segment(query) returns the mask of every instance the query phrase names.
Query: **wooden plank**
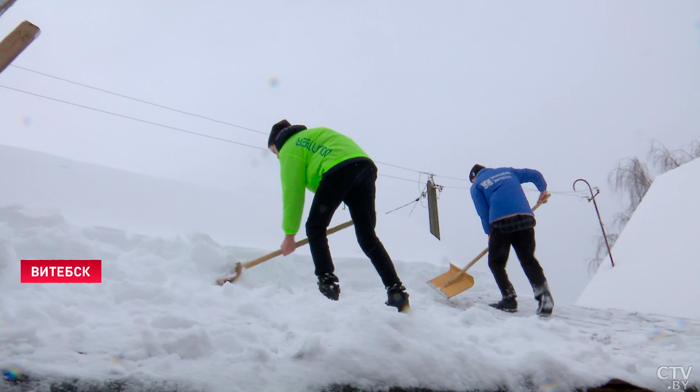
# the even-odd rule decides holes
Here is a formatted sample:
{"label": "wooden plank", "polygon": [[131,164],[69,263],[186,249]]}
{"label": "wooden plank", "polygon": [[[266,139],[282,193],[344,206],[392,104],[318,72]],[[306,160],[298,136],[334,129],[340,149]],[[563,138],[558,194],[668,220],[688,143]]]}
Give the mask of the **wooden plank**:
{"label": "wooden plank", "polygon": [[6,10],[10,8],[16,1],[17,0],[0,0],[0,16],[2,16]]}
{"label": "wooden plank", "polygon": [[28,21],[24,21],[0,43],[0,73],[37,37],[40,33],[40,29],[36,26]]}

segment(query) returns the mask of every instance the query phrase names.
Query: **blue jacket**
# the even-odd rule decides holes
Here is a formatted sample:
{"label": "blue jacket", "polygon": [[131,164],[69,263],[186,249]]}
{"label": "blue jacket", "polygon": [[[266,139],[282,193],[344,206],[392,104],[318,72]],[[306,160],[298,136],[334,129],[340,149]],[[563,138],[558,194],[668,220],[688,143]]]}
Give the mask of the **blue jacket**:
{"label": "blue jacket", "polygon": [[471,189],[471,195],[477,211],[481,219],[483,228],[486,234],[491,234],[491,223],[501,218],[518,214],[534,215],[528,201],[520,184],[528,182],[534,183],[540,192],[547,190],[547,184],[542,174],[538,171],[530,169],[498,168],[487,168],[481,170],[475,179]]}

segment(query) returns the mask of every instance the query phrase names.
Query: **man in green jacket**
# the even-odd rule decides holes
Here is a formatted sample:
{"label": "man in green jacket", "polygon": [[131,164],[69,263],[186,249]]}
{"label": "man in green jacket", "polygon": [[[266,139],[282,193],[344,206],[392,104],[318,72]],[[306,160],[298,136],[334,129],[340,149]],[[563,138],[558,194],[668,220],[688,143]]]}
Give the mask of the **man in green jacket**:
{"label": "man in green jacket", "polygon": [[387,291],[386,305],[396,307],[400,313],[408,309],[408,294],[397,275],[392,260],[375,233],[376,219],[375,203],[377,168],[371,159],[352,139],[331,129],[321,127],[308,129],[302,125],[292,125],[285,119],[273,125],[268,142],[269,149],[279,157],[283,196],[283,228],[285,235],[281,248],[285,257],[295,250],[295,236],[300,228],[305,198],[305,188],[315,193],[306,224],[306,232],[318,282],[319,291],[331,300],[339,300],[340,289],[329,249],[326,231],[337,208],[344,202],[349,209],[354,225],[358,242],[361,248],[374,265]]}

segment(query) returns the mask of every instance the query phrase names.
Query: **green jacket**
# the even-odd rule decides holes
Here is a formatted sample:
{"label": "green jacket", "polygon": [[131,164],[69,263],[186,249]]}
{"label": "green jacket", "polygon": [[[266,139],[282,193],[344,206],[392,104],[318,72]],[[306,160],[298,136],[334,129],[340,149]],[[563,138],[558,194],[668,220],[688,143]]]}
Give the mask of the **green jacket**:
{"label": "green jacket", "polygon": [[325,173],[338,164],[349,159],[363,157],[370,158],[352,139],[329,128],[318,127],[304,130],[292,135],[282,146],[278,155],[281,167],[281,176],[283,196],[283,229],[286,234],[296,234],[300,228],[305,198],[305,188],[315,193]]}

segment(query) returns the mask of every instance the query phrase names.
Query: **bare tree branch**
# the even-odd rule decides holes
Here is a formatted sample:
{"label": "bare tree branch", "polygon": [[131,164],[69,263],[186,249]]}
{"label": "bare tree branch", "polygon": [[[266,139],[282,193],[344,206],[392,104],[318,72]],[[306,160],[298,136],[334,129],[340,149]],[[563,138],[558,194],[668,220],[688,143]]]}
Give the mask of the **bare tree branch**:
{"label": "bare tree branch", "polygon": [[[636,157],[620,161],[617,168],[610,173],[608,180],[614,191],[621,193],[627,198],[627,206],[624,211],[615,215],[613,226],[618,233],[608,233],[607,238],[611,247],[615,244],[621,233],[652,184],[653,179],[646,165]],[[674,151],[669,150],[659,141],[653,140],[647,159],[660,174],[676,168],[688,162],[700,157],[700,141],[693,141],[688,145]],[[608,254],[605,238],[601,235],[598,240],[595,258],[588,259],[588,270],[591,275],[595,273]]]}
{"label": "bare tree branch", "polygon": [[678,167],[683,163],[678,159],[674,153],[669,150],[661,143],[655,140],[652,143],[649,153],[649,158],[654,166],[662,173],[669,171]]}
{"label": "bare tree branch", "polygon": [[700,157],[700,142],[694,141],[688,145],[673,151],[668,150],[663,144],[655,140],[653,140],[649,153],[649,157],[660,174],[676,168],[699,157]]}
{"label": "bare tree branch", "polygon": [[629,204],[628,208],[632,213],[637,207],[650,187],[653,181],[649,173],[647,166],[635,157],[635,158],[624,160],[618,164],[618,168],[613,171],[609,177],[609,181],[615,192],[621,192],[627,195]]}

